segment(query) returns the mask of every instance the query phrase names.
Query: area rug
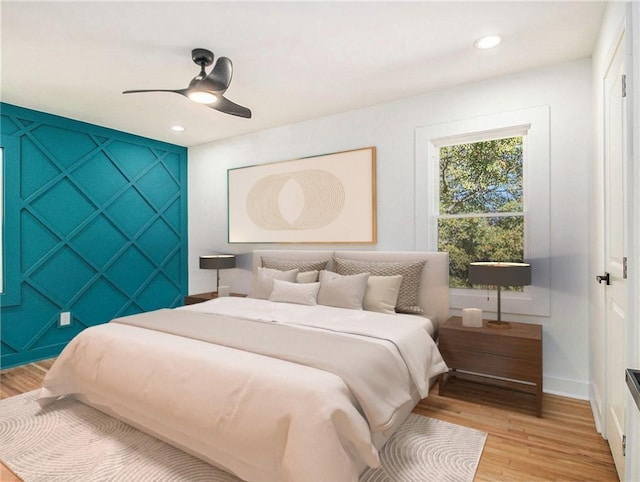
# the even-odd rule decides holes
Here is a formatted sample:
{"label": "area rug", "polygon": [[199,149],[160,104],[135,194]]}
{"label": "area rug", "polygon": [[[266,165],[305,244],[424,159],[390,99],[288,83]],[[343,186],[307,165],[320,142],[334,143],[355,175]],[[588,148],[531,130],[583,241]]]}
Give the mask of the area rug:
{"label": "area rug", "polygon": [[[64,398],[41,411],[35,400],[37,391],[27,393],[0,401],[0,460],[26,482],[78,481],[159,482],[240,482],[238,478],[225,472],[71,398]],[[487,433],[418,415],[412,414],[387,443],[381,453],[382,467],[377,469],[366,469],[359,482],[473,481]]]}

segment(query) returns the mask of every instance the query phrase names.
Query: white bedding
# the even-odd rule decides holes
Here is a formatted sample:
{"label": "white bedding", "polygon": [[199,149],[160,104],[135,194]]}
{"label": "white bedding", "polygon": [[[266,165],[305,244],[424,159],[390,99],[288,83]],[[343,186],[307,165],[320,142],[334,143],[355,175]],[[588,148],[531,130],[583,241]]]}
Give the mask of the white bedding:
{"label": "white bedding", "polygon": [[[378,405],[378,400],[358,400],[341,376],[313,367],[196,339],[188,331],[181,336],[131,325],[124,319],[87,329],[71,341],[48,372],[39,395],[39,402],[44,406],[62,395],[70,394],[231,472],[246,480],[270,482],[356,481],[364,465],[379,466],[379,459],[372,440],[373,435],[361,404]],[[178,324],[205,323],[207,312],[218,323],[225,323],[219,315],[234,315],[246,320],[278,321],[286,325],[304,323],[295,330],[321,331],[347,331],[346,337],[366,339],[390,351],[398,347],[397,357],[408,362],[404,378],[408,391],[414,384],[422,395],[428,388],[428,379],[446,370],[435,344],[418,319],[404,322],[405,317],[318,306],[312,307],[237,298],[222,298],[213,301],[173,310],[159,310],[158,320],[168,323],[173,316]],[[150,313],[127,318],[139,318],[148,321]],[[383,333],[382,338],[394,338],[393,342],[372,337]],[[240,321],[229,318],[226,323],[242,325]],[[349,359],[343,347],[338,353]]]}
{"label": "white bedding", "polygon": [[390,315],[369,311],[338,308],[321,305],[312,306],[272,302],[266,300],[249,298],[223,297],[206,302],[182,307],[177,309],[197,312],[241,317],[241,318],[333,330],[346,334],[367,336],[379,339],[387,338],[396,345],[422,398],[428,395],[430,379],[447,369],[431,337],[433,326],[428,318],[412,315]]}
{"label": "white bedding", "polygon": [[[272,302],[253,298],[223,297],[205,302],[181,307],[176,309],[212,313],[241,316],[252,319],[271,321],[276,320],[286,323],[305,323],[323,322],[331,323],[333,319],[336,323],[341,319],[369,319],[386,320],[382,322],[388,324],[389,318],[384,315],[379,317],[373,312],[335,308],[322,305],[315,305],[311,306]],[[405,314],[396,314],[391,319],[405,318],[414,323],[418,322],[433,339],[435,330],[434,324],[429,317]]]}

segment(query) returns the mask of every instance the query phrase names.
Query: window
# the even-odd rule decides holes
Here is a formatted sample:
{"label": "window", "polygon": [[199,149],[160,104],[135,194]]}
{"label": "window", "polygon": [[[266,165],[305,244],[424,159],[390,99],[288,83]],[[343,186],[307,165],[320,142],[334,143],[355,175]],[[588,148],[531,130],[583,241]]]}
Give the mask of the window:
{"label": "window", "polygon": [[448,251],[450,256],[450,301],[452,310],[475,306],[489,312],[495,312],[495,290],[472,289],[467,280],[468,263],[472,261],[524,261],[532,264],[532,286],[506,292],[502,298],[502,312],[509,313],[549,316],[549,294],[549,109],[547,106],[423,127],[416,129],[415,192],[416,249]]}
{"label": "window", "polygon": [[524,258],[524,240],[525,222],[523,204],[523,135],[506,138],[439,146],[439,211],[437,218],[438,251],[448,251],[450,256],[450,286],[457,288],[470,288],[468,281],[468,264],[474,261],[507,261],[522,262]]}

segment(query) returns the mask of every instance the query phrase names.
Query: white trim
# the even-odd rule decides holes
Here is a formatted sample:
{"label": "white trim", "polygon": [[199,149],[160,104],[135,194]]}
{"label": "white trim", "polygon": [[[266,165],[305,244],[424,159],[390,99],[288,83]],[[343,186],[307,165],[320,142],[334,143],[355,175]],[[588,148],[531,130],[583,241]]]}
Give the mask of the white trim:
{"label": "white trim", "polygon": [[[640,201],[640,27],[640,5],[636,2],[630,2],[625,5],[626,51],[626,74],[628,129],[628,171],[629,228],[628,232],[629,240],[627,256],[629,260],[628,273],[628,316],[626,329],[627,337],[627,367],[640,368],[640,305],[636,294],[640,286],[639,278],[640,274],[640,211],[637,206]],[[625,429],[627,444],[627,454],[640,454],[640,413],[634,405],[631,395],[627,391],[627,412]],[[637,457],[626,457],[625,474],[628,480],[638,480],[640,476],[640,462]]]}
{"label": "white trim", "polygon": [[[640,160],[640,20],[640,3],[633,2],[627,5],[627,27],[629,31],[628,41],[630,45],[628,49],[628,54],[631,58],[630,64],[631,68],[627,68],[627,94],[630,98],[628,105],[628,110],[630,117],[629,123],[631,134],[630,139],[631,149],[629,170],[631,207],[630,205],[631,239],[629,245],[629,282],[632,290],[637,293],[640,288],[640,220]],[[636,296],[631,296],[629,310],[631,323],[628,327],[629,341],[634,349],[630,354],[629,362],[630,366],[640,368],[640,303]],[[638,472],[640,475],[640,462],[635,462],[638,466]],[[640,431],[637,427],[636,432]],[[638,438],[640,443],[640,434]]]}
{"label": "white trim", "polygon": [[603,419],[602,412],[602,401],[599,392],[596,391],[596,387],[593,383],[589,383],[589,399],[594,419],[595,426],[598,433],[603,434],[603,429],[601,423]]}
{"label": "white trim", "polygon": [[[444,145],[463,142],[467,140],[485,140],[526,134],[523,147],[525,151],[524,176],[525,260],[532,264],[532,286],[525,287],[524,294],[505,292],[502,298],[502,311],[506,313],[545,316],[550,316],[550,106],[540,106],[521,110],[419,127],[415,130],[415,190],[416,194],[415,217],[415,247],[419,250],[437,250],[437,228],[436,224],[439,200],[438,167],[438,148]],[[451,290],[451,308],[456,309],[474,306],[490,312],[495,311],[495,300],[487,299],[486,293],[479,297],[478,290]]]}
{"label": "white trim", "polygon": [[526,135],[531,125],[526,123],[525,125],[511,126],[502,128],[492,129],[475,132],[459,134],[432,139],[431,141],[435,147],[440,148],[454,145],[486,141]]}
{"label": "white trim", "polygon": [[524,217],[526,213],[522,212],[492,212],[488,213],[473,213],[451,214],[442,214],[438,215],[438,219],[449,219],[472,218],[484,218],[507,217]]}

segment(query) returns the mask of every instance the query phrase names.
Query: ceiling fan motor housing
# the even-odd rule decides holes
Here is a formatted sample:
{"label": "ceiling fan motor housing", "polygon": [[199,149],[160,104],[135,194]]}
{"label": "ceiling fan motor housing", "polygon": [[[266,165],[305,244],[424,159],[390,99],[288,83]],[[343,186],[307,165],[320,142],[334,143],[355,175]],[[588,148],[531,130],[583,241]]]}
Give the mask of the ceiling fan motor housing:
{"label": "ceiling fan motor housing", "polygon": [[205,67],[212,65],[214,58],[214,54],[209,50],[201,48],[197,48],[192,50],[192,59],[196,64],[200,66]]}

